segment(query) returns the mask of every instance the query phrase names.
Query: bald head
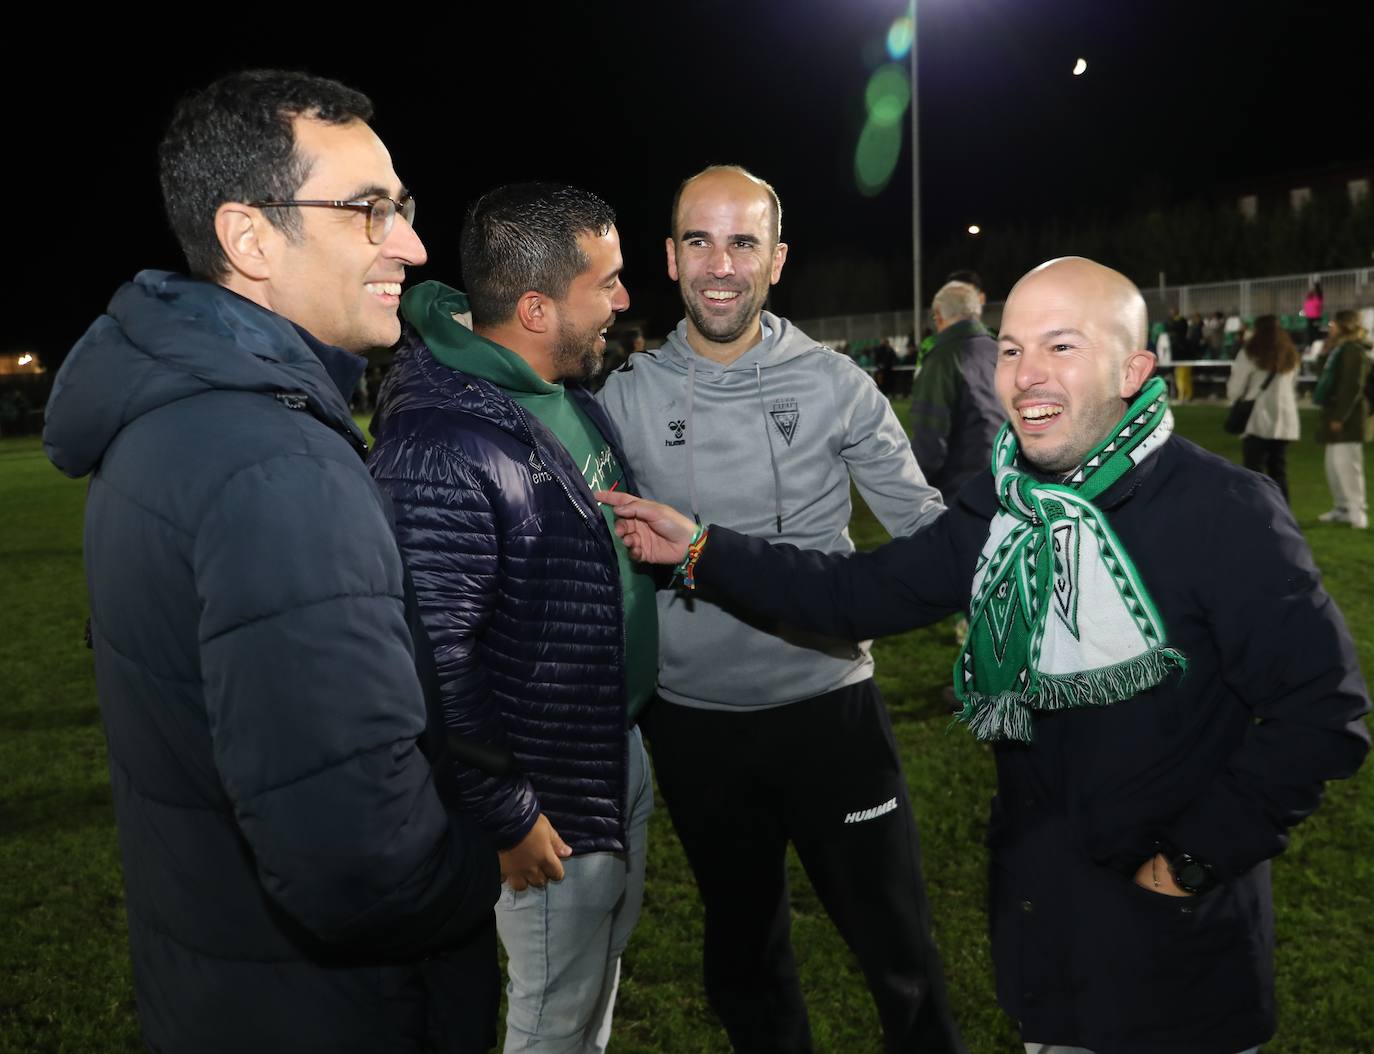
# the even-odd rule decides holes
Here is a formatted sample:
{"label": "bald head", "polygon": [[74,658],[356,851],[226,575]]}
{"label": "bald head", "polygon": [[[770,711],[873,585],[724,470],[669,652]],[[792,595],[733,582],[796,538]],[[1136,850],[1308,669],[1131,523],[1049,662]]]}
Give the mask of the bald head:
{"label": "bald head", "polygon": [[1092,315],[1114,337],[1119,358],[1147,348],[1148,314],[1144,299],[1136,285],[1119,272],[1084,257],[1062,257],[1042,263],[1023,276],[1014,286],[1008,298],[1008,305],[1019,292],[1022,296],[1045,295],[1064,298],[1079,305],[1079,311]]}
{"label": "bald head", "polygon": [[1047,472],[1070,472],[1115,428],[1127,406],[1148,379],[1154,367],[1154,355],[1145,349],[1147,311],[1138,289],[1120,273],[1084,258],[1069,257],[1049,261],[1026,274],[1013,287],[1004,308],[998,339],[998,361],[994,380],[1000,400],[1021,444],[1021,453],[1031,464]]}
{"label": "bald head", "polygon": [[781,209],[771,186],[738,166],[713,166],[682,183],[672,213],[673,235],[666,240],[667,275],[679,285],[686,312],[687,340],[695,353],[720,363],[732,362],[761,339],[761,315],[771,286],[779,281],[788,247],[778,240]]}
{"label": "bald head", "polygon": [[770,184],[737,165],[712,165],[681,182],[673,200],[671,218],[671,228],[673,239],[679,238],[682,232],[681,219],[683,197],[698,194],[727,195],[741,201],[756,199],[767,204],[770,216],[772,245],[780,243],[781,227],[781,206],[777,193]]}

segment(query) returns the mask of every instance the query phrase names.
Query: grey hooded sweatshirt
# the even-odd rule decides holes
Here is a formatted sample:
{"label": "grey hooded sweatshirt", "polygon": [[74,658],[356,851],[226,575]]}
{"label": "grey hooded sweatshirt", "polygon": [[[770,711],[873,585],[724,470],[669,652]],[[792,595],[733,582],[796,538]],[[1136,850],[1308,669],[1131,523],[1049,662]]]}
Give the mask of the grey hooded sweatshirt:
{"label": "grey hooded sweatshirt", "polygon": [[[847,553],[855,550],[849,535],[850,479],[892,536],[911,534],[944,512],[938,492],[926,484],[892,408],[868,375],[848,358],[816,343],[785,319],[763,313],[764,341],[725,367],[696,354],[688,345],[684,320],[659,350],[636,354],[610,376],[598,398],[620,432],[624,452],[643,495],[682,510],[698,520],[809,549]],[[762,709],[810,698],[872,676],[868,642],[842,641],[759,620],[728,605],[703,588],[690,593],[675,588],[658,593],[660,633],[659,694],[673,703],[707,709]]]}

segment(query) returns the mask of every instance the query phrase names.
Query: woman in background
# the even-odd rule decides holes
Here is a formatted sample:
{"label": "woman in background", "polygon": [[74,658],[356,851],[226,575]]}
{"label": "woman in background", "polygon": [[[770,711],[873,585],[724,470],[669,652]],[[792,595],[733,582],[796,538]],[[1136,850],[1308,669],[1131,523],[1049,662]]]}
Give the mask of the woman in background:
{"label": "woman in background", "polygon": [[1314,281],[1304,300],[1301,313],[1305,317],[1307,326],[1307,343],[1309,347],[1318,338],[1320,331],[1320,322],[1324,309],[1324,296],[1320,281]]}
{"label": "woman in background", "polygon": [[1334,314],[1329,327],[1328,353],[1313,399],[1321,410],[1316,439],[1326,445],[1325,464],[1328,482],[1333,498],[1333,509],[1317,518],[1323,523],[1348,523],[1357,530],[1367,528],[1368,524],[1363,464],[1363,440],[1368,411],[1363,390],[1371,365],[1366,331],[1356,311],[1344,310]]}
{"label": "woman in background", "polygon": [[1276,316],[1271,314],[1256,318],[1252,336],[1234,362],[1227,387],[1228,401],[1254,399],[1254,406],[1242,438],[1242,454],[1245,467],[1268,476],[1277,483],[1286,500],[1289,496],[1286,469],[1286,446],[1300,436],[1296,393],[1296,382],[1300,360],[1296,347]]}

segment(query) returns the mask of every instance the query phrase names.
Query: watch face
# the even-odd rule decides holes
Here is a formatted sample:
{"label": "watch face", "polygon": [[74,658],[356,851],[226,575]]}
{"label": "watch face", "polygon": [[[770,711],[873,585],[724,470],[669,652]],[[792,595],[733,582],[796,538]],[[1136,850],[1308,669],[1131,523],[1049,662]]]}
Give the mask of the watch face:
{"label": "watch face", "polygon": [[1178,883],[1184,888],[1190,891],[1196,891],[1206,884],[1207,878],[1207,870],[1195,861],[1189,860],[1182,866],[1177,877]]}
{"label": "watch face", "polygon": [[1170,863],[1170,869],[1177,884],[1188,893],[1198,894],[1210,889],[1214,882],[1211,867],[1186,853],[1179,853]]}

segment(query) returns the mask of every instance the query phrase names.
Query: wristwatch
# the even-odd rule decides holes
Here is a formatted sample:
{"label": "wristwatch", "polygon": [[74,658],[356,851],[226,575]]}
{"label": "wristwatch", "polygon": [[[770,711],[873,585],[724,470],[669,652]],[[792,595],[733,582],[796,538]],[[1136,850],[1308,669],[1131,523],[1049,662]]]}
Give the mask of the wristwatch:
{"label": "wristwatch", "polygon": [[1165,857],[1170,874],[1179,888],[1192,895],[1202,895],[1215,887],[1217,882],[1212,865],[1190,854],[1165,843],[1161,843],[1160,851]]}

